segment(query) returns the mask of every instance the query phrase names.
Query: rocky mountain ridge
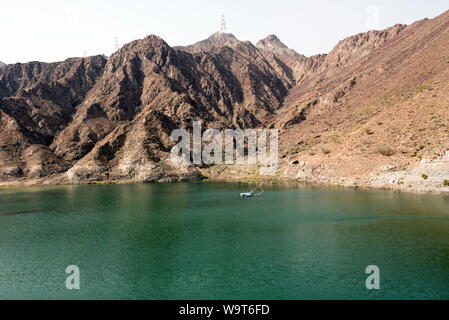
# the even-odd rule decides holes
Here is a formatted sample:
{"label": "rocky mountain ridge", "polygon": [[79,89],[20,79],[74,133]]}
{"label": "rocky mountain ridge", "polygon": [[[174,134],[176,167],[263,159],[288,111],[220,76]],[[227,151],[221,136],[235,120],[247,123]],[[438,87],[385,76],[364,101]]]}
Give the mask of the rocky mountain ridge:
{"label": "rocky mountain ridge", "polygon": [[[36,62],[8,65],[0,70],[0,181],[13,183],[24,179],[52,183],[82,183],[96,181],[161,181],[197,179],[204,175],[214,178],[221,175],[207,169],[170,163],[167,156],[174,143],[168,138],[174,128],[191,128],[192,120],[202,120],[205,126],[219,129],[234,128],[276,127],[281,129],[282,171],[292,178],[290,170],[307,172],[307,178],[320,176],[315,169],[309,172],[309,167],[319,163],[332,167],[342,162],[343,150],[349,162],[359,157],[360,145],[374,149],[387,140],[387,129],[380,134],[371,123],[382,110],[377,106],[381,97],[394,101],[420,86],[427,86],[429,79],[445,79],[447,64],[440,65],[449,54],[445,49],[449,20],[447,12],[435,19],[421,21],[409,26],[397,25],[382,31],[369,31],[340,41],[330,53],[306,57],[289,48],[273,34],[253,45],[250,41],[240,41],[234,35],[217,32],[207,39],[186,47],[172,47],[155,35],[128,43],[107,59],[102,56],[69,59],[59,63],[44,63]],[[355,174],[365,177],[375,171],[378,163],[404,161],[396,153],[374,161],[358,160],[363,170]],[[437,119],[445,118],[443,87],[438,84],[431,100],[438,107]],[[322,175],[340,177],[350,174],[333,167],[333,173],[322,171]],[[428,153],[442,153],[444,146],[432,141]],[[417,129],[413,131],[415,141],[425,142],[424,134]],[[356,132],[351,131],[358,121],[364,122]],[[297,163],[305,162],[307,166],[296,169]],[[406,141],[399,139],[397,143],[406,146]],[[412,65],[415,71],[413,75],[408,74]],[[404,105],[403,112],[410,109]]]}

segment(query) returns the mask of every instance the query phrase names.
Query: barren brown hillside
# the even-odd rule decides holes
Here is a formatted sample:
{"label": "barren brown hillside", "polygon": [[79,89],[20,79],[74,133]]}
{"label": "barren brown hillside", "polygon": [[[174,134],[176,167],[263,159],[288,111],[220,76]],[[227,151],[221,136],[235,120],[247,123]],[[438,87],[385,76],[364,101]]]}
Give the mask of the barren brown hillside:
{"label": "barren brown hillside", "polygon": [[[283,152],[291,163],[296,161],[305,162],[313,174],[325,177],[354,179],[366,177],[370,174],[376,175],[385,171],[400,171],[413,168],[423,159],[439,159],[449,148],[449,11],[436,19],[419,21],[401,31],[398,35],[355,63],[339,70],[319,73],[307,81],[292,89],[276,121],[277,125],[283,128],[282,140]],[[435,183],[443,184],[447,171],[438,171]],[[393,182],[406,185],[406,171],[403,176]],[[430,176],[423,167],[421,175]]]}

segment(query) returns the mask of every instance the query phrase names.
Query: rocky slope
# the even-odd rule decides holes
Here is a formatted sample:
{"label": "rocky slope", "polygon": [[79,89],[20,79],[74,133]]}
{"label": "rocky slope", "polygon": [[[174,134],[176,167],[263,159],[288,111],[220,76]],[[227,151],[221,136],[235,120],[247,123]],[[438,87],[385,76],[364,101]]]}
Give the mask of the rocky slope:
{"label": "rocky slope", "polygon": [[50,145],[56,134],[70,123],[77,106],[85,99],[86,95],[98,79],[105,64],[105,60],[100,57],[91,57],[87,59],[69,59],[63,62],[50,64],[35,62],[23,64],[8,65],[0,70],[0,123],[1,127],[0,142],[0,179],[7,180],[25,177],[40,177],[66,170],[70,165],[51,150]]}
{"label": "rocky slope", "polygon": [[[283,128],[284,132],[280,137],[286,164],[296,163],[285,167],[289,175],[294,174],[299,180],[366,187],[413,190],[449,190],[443,181],[449,180],[449,158],[445,156],[449,146],[449,105],[447,80],[449,76],[449,11],[434,19],[419,21],[409,26],[396,26],[379,33],[372,32],[344,40],[326,58],[318,73],[291,91],[276,120],[276,125]],[[344,59],[355,52],[363,53],[357,61]],[[348,53],[346,49],[355,43],[355,47]],[[337,66],[336,61],[345,62],[345,66]]]}
{"label": "rocky slope", "polygon": [[207,39],[189,46],[172,48],[155,35],[127,44],[106,60],[103,56],[69,59],[63,62],[49,64],[36,62],[8,65],[0,69],[0,181],[15,183],[19,180],[54,183],[81,183],[95,181],[157,181],[197,179],[204,175],[212,178],[241,179],[252,175],[253,169],[247,166],[230,168],[221,166],[202,168],[171,163],[167,157],[174,143],[168,138],[174,128],[191,128],[192,120],[202,120],[205,127],[234,128],[276,127],[281,129],[280,145],[282,160],[277,179],[295,179],[307,182],[420,190],[444,189],[443,179],[449,171],[443,156],[448,147],[448,133],[449,11],[434,19],[420,21],[410,26],[398,25],[382,31],[372,31],[344,39],[328,54],[306,57],[287,47],[273,34],[254,45],[247,41],[240,41],[234,35],[217,32]]}
{"label": "rocky slope", "polygon": [[273,35],[270,35],[259,41],[256,46],[270,63],[279,73],[287,77],[291,81],[293,85],[297,85],[317,72],[325,60],[327,55],[323,54],[316,55],[308,58],[287,47],[286,45],[281,42],[277,36]]}
{"label": "rocky slope", "polygon": [[[0,110],[2,129],[1,137],[0,176],[5,181],[26,177],[40,177],[67,170],[67,178],[71,182],[110,179],[128,179],[142,181],[171,179],[171,172],[181,176],[185,174],[165,163],[172,143],[168,136],[174,128],[189,128],[195,118],[219,128],[242,128],[258,126],[281,105],[288,92],[289,83],[278,77],[275,71],[250,43],[239,43],[233,48],[225,46],[217,47],[215,51],[195,54],[173,49],[157,36],[149,36],[144,39],[127,44],[107,60],[100,56],[83,59],[70,59],[61,63],[45,64],[36,62],[12,65],[1,70],[0,77]],[[199,174],[195,168],[186,168],[186,176],[196,178]]]}

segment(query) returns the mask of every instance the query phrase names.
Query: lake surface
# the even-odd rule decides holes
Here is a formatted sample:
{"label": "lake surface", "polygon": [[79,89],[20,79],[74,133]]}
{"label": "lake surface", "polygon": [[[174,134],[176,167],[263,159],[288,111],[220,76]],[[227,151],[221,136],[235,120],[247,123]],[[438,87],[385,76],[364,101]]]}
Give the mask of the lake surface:
{"label": "lake surface", "polygon": [[[340,299],[449,299],[449,196],[423,195],[337,189],[292,188],[284,186],[264,187],[266,192],[256,199],[240,199],[238,193],[248,191],[248,186],[236,184],[181,183],[177,184],[155,184],[64,186],[0,191],[0,299]],[[65,289],[66,269],[71,264],[80,268],[81,289],[72,291]],[[369,264],[380,267],[380,290],[366,290],[365,282],[369,275],[364,272]]]}

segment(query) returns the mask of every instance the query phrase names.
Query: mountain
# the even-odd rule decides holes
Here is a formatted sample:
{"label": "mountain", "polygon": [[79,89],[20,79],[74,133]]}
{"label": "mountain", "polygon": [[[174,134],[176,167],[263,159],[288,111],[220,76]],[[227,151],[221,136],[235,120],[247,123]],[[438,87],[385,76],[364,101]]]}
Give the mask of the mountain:
{"label": "mountain", "polygon": [[229,33],[220,32],[216,32],[206,39],[198,42],[192,45],[184,46],[177,46],[173,49],[185,51],[191,53],[198,53],[204,51],[210,51],[214,48],[220,50],[221,47],[231,45],[240,42],[233,34]]}
{"label": "mountain", "polygon": [[409,26],[399,25],[380,32],[373,31],[342,40],[326,58],[317,73],[291,90],[275,121],[275,125],[284,128],[280,143],[287,161],[292,163],[308,164],[295,173],[299,180],[371,187],[427,191],[442,190],[444,180],[449,179],[449,158],[445,157],[448,149],[447,138],[449,127],[448,93],[447,80],[449,76],[449,11],[436,18],[419,21]]}
{"label": "mountain", "polygon": [[309,58],[306,57],[289,48],[284,44],[280,40],[276,35],[270,35],[259,41],[256,46],[273,67],[281,74],[288,77],[293,86],[298,84],[303,80],[309,77],[316,72],[323,62],[327,55],[322,54],[316,55]]}
{"label": "mountain", "polygon": [[[199,179],[204,175],[212,178],[243,179],[251,175],[253,168],[246,167],[230,170],[225,166],[197,167],[169,162],[169,151],[174,144],[169,137],[174,128],[191,128],[193,120],[203,120],[203,127],[238,128],[276,127],[281,129],[280,142],[281,161],[278,178],[292,178],[308,182],[380,187],[430,189],[441,183],[448,170],[433,164],[445,150],[448,130],[447,88],[449,52],[449,11],[434,19],[419,21],[409,26],[399,25],[380,31],[370,31],[341,40],[330,53],[306,57],[289,48],[275,35],[269,35],[254,45],[248,41],[240,41],[233,34],[217,32],[204,40],[188,46],[171,47],[159,37],[152,35],[125,45],[108,58],[101,56],[69,59],[58,63],[34,62],[4,66],[0,72],[0,182],[24,180],[30,183],[82,183],[94,181],[161,181]],[[425,181],[417,174],[422,170],[428,170],[430,178]]]}
{"label": "mountain", "polygon": [[281,55],[284,51],[288,52],[297,53],[290,49],[283,43],[281,41],[276,35],[272,34],[271,34],[257,43],[256,46],[265,50],[271,51],[275,53],[281,53]]}
{"label": "mountain", "polygon": [[0,139],[0,176],[5,180],[26,176],[44,176],[66,170],[70,165],[51,150],[50,145],[56,135],[72,121],[72,116],[78,106],[85,98],[100,76],[106,61],[101,56],[84,59],[69,59],[60,63],[48,63],[32,62],[24,64],[8,65],[0,70],[0,122],[1,126]]}
{"label": "mountain", "polygon": [[[2,180],[12,180],[23,177],[40,177],[70,169],[67,174],[70,181],[85,181],[109,178],[148,181],[167,179],[167,172],[177,171],[166,162],[171,144],[169,134],[174,128],[191,126],[194,119],[202,120],[219,128],[246,128],[260,125],[281,106],[288,92],[289,84],[278,77],[275,71],[250,43],[238,43],[234,49],[225,46],[217,48],[216,53],[207,52],[195,54],[173,49],[157,36],[149,36],[144,39],[127,44],[106,60],[102,55],[85,59],[70,59],[61,63],[46,64],[36,62],[6,66],[0,73],[0,119],[2,123],[0,164]],[[199,175],[194,168],[188,168],[186,175]]]}
{"label": "mountain", "polygon": [[0,61],[0,68],[4,67],[5,65],[6,67],[6,64]]}

